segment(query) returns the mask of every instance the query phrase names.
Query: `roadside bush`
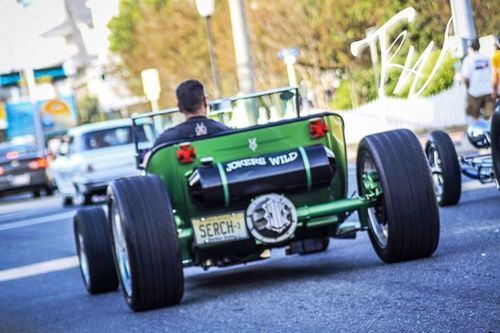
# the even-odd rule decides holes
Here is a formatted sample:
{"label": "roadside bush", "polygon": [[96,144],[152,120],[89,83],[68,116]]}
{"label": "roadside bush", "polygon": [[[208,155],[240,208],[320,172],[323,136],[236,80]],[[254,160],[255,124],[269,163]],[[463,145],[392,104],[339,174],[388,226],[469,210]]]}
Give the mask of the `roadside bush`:
{"label": "roadside bush", "polygon": [[105,115],[99,110],[99,102],[97,97],[90,95],[85,95],[77,100],[78,118],[78,125],[95,122],[102,121],[106,119]]}
{"label": "roadside bush", "polygon": [[[335,94],[331,106],[333,109],[340,110],[350,109],[355,105],[361,105],[377,98],[377,87],[375,87],[374,74],[373,69],[357,68],[351,72],[346,80],[342,80],[340,85]],[[454,66],[455,60],[448,54],[447,54],[437,73],[430,83],[423,92],[422,96],[428,96],[436,94],[448,88],[453,84],[454,76]],[[413,81],[413,77],[410,78],[400,93],[396,95],[393,92],[401,73],[401,69],[391,69],[388,73],[384,87],[385,92],[387,96],[391,96],[404,98],[408,97],[410,87]],[[422,72],[423,79],[419,81],[416,91],[420,88],[430,74],[439,56],[439,50],[434,50],[431,55],[427,64],[424,68]],[[405,59],[402,57],[394,63],[404,64]]]}

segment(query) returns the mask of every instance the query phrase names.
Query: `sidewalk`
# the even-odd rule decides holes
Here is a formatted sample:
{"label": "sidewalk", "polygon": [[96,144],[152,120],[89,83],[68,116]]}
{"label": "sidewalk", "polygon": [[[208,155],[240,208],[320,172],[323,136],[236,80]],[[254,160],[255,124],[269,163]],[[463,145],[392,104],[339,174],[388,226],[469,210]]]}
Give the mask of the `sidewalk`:
{"label": "sidewalk", "polygon": [[[456,150],[458,155],[468,154],[477,151],[468,141],[466,134],[467,127],[457,127],[453,128],[443,130],[448,133],[455,145]],[[358,144],[348,144],[347,147],[347,155],[349,163],[356,163],[357,150]],[[426,131],[420,131],[415,133],[417,136],[423,147],[425,146],[428,136],[433,130]]]}

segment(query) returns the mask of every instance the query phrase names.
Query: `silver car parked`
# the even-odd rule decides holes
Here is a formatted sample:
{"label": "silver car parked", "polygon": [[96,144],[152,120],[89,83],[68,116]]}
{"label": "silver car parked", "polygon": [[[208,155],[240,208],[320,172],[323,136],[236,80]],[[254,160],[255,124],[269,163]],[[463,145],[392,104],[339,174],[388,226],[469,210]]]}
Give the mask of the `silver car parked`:
{"label": "silver car parked", "polygon": [[[68,139],[62,143],[57,157],[51,165],[51,170],[61,197],[62,196],[64,205],[70,205],[77,201],[84,204],[91,204],[93,195],[105,194],[108,183],[113,179],[138,174],[135,163],[135,152],[132,140],[132,128],[130,119],[121,119],[79,126],[68,131]],[[136,136],[140,145],[145,148],[151,146],[155,136],[153,125],[149,123],[145,123],[137,128]]]}

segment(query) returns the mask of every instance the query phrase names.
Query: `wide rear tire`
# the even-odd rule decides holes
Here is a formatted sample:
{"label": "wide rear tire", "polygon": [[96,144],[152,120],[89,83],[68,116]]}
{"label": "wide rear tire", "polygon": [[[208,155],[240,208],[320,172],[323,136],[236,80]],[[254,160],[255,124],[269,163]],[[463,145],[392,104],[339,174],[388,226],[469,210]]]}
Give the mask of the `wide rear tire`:
{"label": "wide rear tire", "polygon": [[94,208],[79,209],[74,218],[74,234],[77,253],[79,260],[81,273],[85,288],[90,294],[98,294],[113,291],[118,288],[118,281],[112,255],[112,244],[106,217],[104,210],[100,207],[92,207]]}
{"label": "wide rear tire", "polygon": [[361,181],[365,173],[377,173],[383,192],[377,201],[376,206],[368,209],[369,235],[372,244],[378,256],[385,262],[396,262],[428,257],[434,253],[439,242],[440,224],[438,208],[434,192],[432,179],[425,155],[419,142],[415,135],[410,130],[396,130],[364,137],[358,148],[357,167],[358,190],[362,194],[366,193]]}
{"label": "wide rear tire", "polygon": [[113,250],[115,262],[118,269],[123,293],[127,303],[132,310],[137,311],[147,310],[177,304],[182,299],[184,288],[184,279],[177,230],[170,200],[167,192],[160,178],[154,175],[137,176],[114,180],[108,188],[109,213],[113,232]]}
{"label": "wide rear tire", "polygon": [[460,199],[461,193],[461,173],[458,158],[454,144],[448,134],[442,131],[435,131],[430,134],[425,147],[425,151],[431,170],[437,201],[440,206],[456,205]]}

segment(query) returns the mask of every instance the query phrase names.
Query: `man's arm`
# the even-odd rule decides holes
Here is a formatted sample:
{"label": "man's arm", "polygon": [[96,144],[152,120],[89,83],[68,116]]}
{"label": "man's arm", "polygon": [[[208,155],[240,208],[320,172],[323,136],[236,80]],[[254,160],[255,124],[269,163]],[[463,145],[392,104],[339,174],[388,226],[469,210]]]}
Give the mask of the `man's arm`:
{"label": "man's arm", "polygon": [[464,77],[463,76],[463,80],[467,89],[469,89],[470,84],[470,80],[468,78]]}
{"label": "man's arm", "polygon": [[492,96],[493,100],[496,100],[497,96],[499,80],[499,74],[497,70],[495,68],[493,71],[492,85],[493,87]]}
{"label": "man's arm", "polygon": [[492,71],[492,88],[493,86],[492,96],[493,100],[496,100],[498,92],[499,83],[500,79],[499,80],[500,73],[499,69],[495,63],[496,62],[493,62]]}

